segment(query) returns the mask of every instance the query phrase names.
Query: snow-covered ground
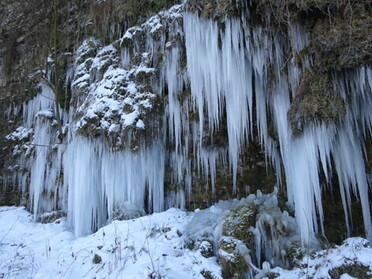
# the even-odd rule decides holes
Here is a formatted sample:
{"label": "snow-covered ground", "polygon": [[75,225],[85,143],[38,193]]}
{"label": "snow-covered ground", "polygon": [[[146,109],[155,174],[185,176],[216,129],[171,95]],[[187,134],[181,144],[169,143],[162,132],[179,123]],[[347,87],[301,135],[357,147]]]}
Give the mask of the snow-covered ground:
{"label": "snow-covered ground", "polygon": [[[191,251],[185,248],[182,234],[193,215],[177,209],[171,209],[167,211],[127,221],[115,221],[89,236],[77,238],[68,230],[66,222],[64,218],[49,224],[34,223],[32,220],[33,216],[21,207],[1,207],[0,212],[0,278],[204,278],[200,272],[206,269],[215,274],[218,279],[220,271],[215,257],[206,259],[197,251]],[[96,254],[97,262],[101,256],[101,263],[93,263]]]}
{"label": "snow-covered ground", "polygon": [[[222,278],[216,257],[204,258],[199,251],[188,250],[185,246],[185,236],[191,230],[188,226],[196,214],[192,212],[187,212],[177,209],[170,209],[165,212],[150,215],[131,220],[121,221],[115,221],[89,236],[77,238],[68,229],[65,218],[59,219],[53,223],[45,224],[35,223],[31,214],[21,207],[0,207],[0,278],[175,278],[205,278],[201,273],[206,272],[211,276],[206,278]],[[343,245],[317,252],[310,257],[306,257],[298,264],[300,267],[289,271],[279,268],[272,269],[271,272],[280,274],[280,278],[331,278],[328,272],[336,267],[344,265],[361,265],[369,268],[372,279],[372,250],[365,239],[358,238],[349,238]],[[354,278],[344,272],[340,278],[346,279]],[[264,274],[257,276],[264,279]]]}

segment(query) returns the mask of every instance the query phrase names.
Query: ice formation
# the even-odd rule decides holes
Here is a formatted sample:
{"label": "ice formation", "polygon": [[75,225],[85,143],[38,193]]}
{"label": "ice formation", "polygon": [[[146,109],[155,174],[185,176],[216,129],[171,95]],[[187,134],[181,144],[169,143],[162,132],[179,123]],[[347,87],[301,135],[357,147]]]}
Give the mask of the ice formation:
{"label": "ice formation", "polygon": [[[371,212],[368,197],[369,188],[363,160],[364,139],[372,130],[372,68],[365,67],[336,74],[332,77],[335,90],[345,99],[347,112],[340,121],[340,125],[317,123],[306,126],[300,136],[293,136],[286,116],[303,70],[293,59],[285,59],[289,51],[296,53],[307,45],[307,33],[295,24],[290,29],[289,40],[259,26],[253,27],[237,18],[226,18],[223,30],[215,21],[182,11],[182,6],[176,6],[151,18],[143,26],[130,28],[116,43],[121,45],[120,52],[112,45],[102,46],[93,39],[85,41],[76,53],[72,86],[78,93],[74,102],[77,115],[64,116],[65,129],[69,130],[64,143],[54,146],[56,139],[53,124],[54,103],[52,91],[44,85],[40,94],[24,105],[24,128],[34,130],[32,142],[35,146],[31,162],[30,194],[35,217],[42,212],[58,208],[67,211],[69,220],[77,235],[86,234],[104,225],[111,218],[114,207],[125,201],[148,211],[160,211],[171,206],[184,207],[191,190],[194,169],[206,176],[213,196],[215,175],[219,166],[231,167],[234,190],[239,166],[239,153],[254,135],[258,136],[265,152],[268,164],[272,164],[276,170],[279,184],[287,185],[288,200],[294,204],[297,222],[301,230],[302,244],[308,243],[319,229],[323,232],[322,189],[319,174],[322,170],[329,181],[333,162],[338,177],[347,220],[352,193],[361,199],[367,238],[372,241]],[[151,143],[143,143],[113,151],[101,136],[89,139],[76,135],[76,131],[95,122],[97,131],[109,136],[127,132],[134,136],[138,130],[158,130]],[[165,99],[163,126],[149,127],[145,119],[147,111],[151,111],[156,98]],[[228,144],[226,148],[212,148],[203,142],[220,128],[223,117],[227,119]],[[170,181],[174,189],[165,192],[164,185],[166,167],[172,170]],[[269,136],[269,117],[273,123],[277,138]],[[26,174],[19,174],[22,190],[27,188]],[[303,68],[312,64],[311,59],[303,61]],[[147,77],[148,88],[138,80]],[[270,71],[275,73],[275,79],[269,76]],[[190,95],[185,93],[189,85]],[[170,141],[173,147],[166,149]],[[198,116],[192,119],[191,112]],[[28,160],[21,158],[24,165]]]}
{"label": "ice formation", "polygon": [[144,148],[140,148],[139,152],[134,153],[130,151],[120,152],[113,152],[104,148],[104,144],[99,141],[89,141],[79,137],[74,139],[69,145],[64,159],[65,173],[65,181],[66,187],[69,187],[68,198],[68,211],[70,218],[70,222],[77,235],[84,235],[96,230],[106,224],[107,218],[112,219],[113,210],[123,202],[129,202],[139,208],[145,208],[144,199],[147,194],[149,204],[145,207],[157,212],[164,210],[164,185],[163,181],[164,165],[164,153],[162,149],[162,145],[155,142],[152,147]]}
{"label": "ice formation", "polygon": [[[301,230],[302,243],[305,244],[313,238],[318,229],[318,215],[323,232],[323,216],[319,175],[321,168],[328,176],[331,168],[331,154],[335,163],[346,213],[350,203],[350,191],[361,198],[367,238],[371,239],[371,217],[368,196],[368,187],[363,158],[363,139],[372,126],[370,105],[372,76],[370,68],[361,68],[356,71],[333,79],[336,89],[348,104],[347,113],[343,118],[341,127],[321,123],[307,126],[299,137],[293,136],[287,117],[291,97],[295,92],[301,71],[293,61],[284,61],[286,45],[270,32],[257,28],[251,29],[235,19],[226,20],[225,32],[221,39],[221,48],[217,48],[219,41],[220,31],[217,27],[217,23],[210,20],[200,19],[195,15],[185,13],[184,18],[185,37],[192,94],[200,114],[207,105],[208,124],[217,126],[224,107],[226,109],[229,140],[229,155],[234,177],[236,172],[239,150],[252,132],[252,75],[255,82],[256,111],[259,134],[267,155],[279,172],[281,163],[284,169],[289,201],[295,204],[296,219]],[[292,31],[291,38],[294,43],[294,51],[298,51],[306,45],[306,33],[295,26]],[[279,141],[279,150],[273,149],[273,140],[268,134],[266,106],[271,113]],[[276,71],[277,79],[272,81],[271,88],[267,88],[267,65],[271,65]],[[253,40],[240,41],[245,37],[242,32],[252,32]],[[204,127],[200,124],[200,135]],[[287,68],[287,73],[282,72],[283,68]],[[349,77],[353,82],[347,83]],[[347,98],[352,98],[350,103]]]}

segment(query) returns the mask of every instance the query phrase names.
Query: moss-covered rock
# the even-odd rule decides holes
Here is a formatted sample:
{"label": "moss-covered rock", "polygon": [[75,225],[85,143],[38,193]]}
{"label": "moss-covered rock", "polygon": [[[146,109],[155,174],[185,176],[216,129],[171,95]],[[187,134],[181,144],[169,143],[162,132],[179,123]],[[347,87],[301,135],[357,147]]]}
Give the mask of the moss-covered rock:
{"label": "moss-covered rock", "polygon": [[[324,223],[327,224],[324,229],[325,229],[325,235],[327,239],[330,244],[340,244],[344,239],[348,237],[347,232],[347,227],[345,219],[345,215],[342,202],[340,202],[340,190],[338,186],[338,182],[334,182],[334,187],[325,189],[322,201],[322,205],[324,214]],[[358,236],[365,237],[364,223],[363,221],[362,208],[360,200],[357,200],[355,197],[351,196],[350,203],[350,209],[351,214],[349,217],[349,223],[350,235],[354,236]],[[371,196],[370,201],[371,203]]]}
{"label": "moss-covered rock", "polygon": [[221,266],[224,278],[241,278],[250,270],[244,259],[244,255],[241,255],[237,246],[240,240],[247,248],[254,250],[255,244],[255,237],[253,231],[256,225],[258,210],[257,206],[254,203],[248,202],[239,205],[231,210],[227,216],[224,219],[222,226],[222,236],[219,242],[218,260]]}
{"label": "moss-covered rock", "polygon": [[328,73],[310,69],[304,72],[299,86],[296,92],[294,99],[288,112],[288,117],[292,130],[295,135],[299,134],[304,128],[304,127],[310,123],[326,123],[337,122],[346,112],[344,101],[341,97],[334,92],[332,88],[332,84]]}
{"label": "moss-covered rock", "polygon": [[306,27],[310,34],[310,44],[307,53],[315,58],[315,63],[324,71],[340,70],[348,68],[353,68],[372,63],[372,44],[369,38],[372,31],[372,25],[370,19],[372,15],[372,8],[370,4],[363,0],[350,1],[346,0],[290,0],[286,1],[276,0],[256,0],[255,15],[261,18],[261,22],[271,25],[273,20],[279,26],[281,31],[285,33],[289,26],[295,22],[299,22]]}
{"label": "moss-covered rock", "polygon": [[223,237],[219,243],[220,250],[218,252],[218,258],[222,271],[223,278],[244,278],[244,274],[246,274],[249,270],[248,266],[245,262],[244,259],[237,250],[238,240],[232,237]]}
{"label": "moss-covered rock", "polygon": [[300,244],[298,243],[293,243],[291,246],[286,249],[286,257],[289,261],[294,267],[302,267],[301,262],[302,257],[303,259],[304,254]]}
{"label": "moss-covered rock", "polygon": [[[191,188],[189,199],[188,209],[193,210],[197,208],[205,208],[218,201],[224,199],[235,198],[241,198],[246,196],[259,190],[264,193],[271,193],[277,183],[277,179],[275,171],[266,161],[264,152],[257,139],[246,145],[242,150],[240,154],[239,169],[238,167],[235,193],[233,187],[233,179],[231,171],[228,166],[218,165],[216,169],[216,176],[214,180],[214,188],[212,192],[212,182],[210,177],[206,177],[204,173],[199,173],[197,169],[193,169],[193,183],[194,187]],[[215,131],[212,137],[205,137],[202,143],[211,148],[211,145],[216,152],[222,152],[227,144],[228,140],[227,130],[224,130],[223,123],[218,132]],[[190,152],[189,159],[195,161],[195,154]],[[193,166],[197,166],[196,162]]]}
{"label": "moss-covered rock", "polygon": [[250,193],[254,193],[259,190],[266,194],[272,192],[277,182],[277,179],[275,171],[270,165],[266,163],[266,160],[264,152],[258,141],[251,142],[242,150],[241,155],[241,167],[239,170],[237,178],[237,187],[243,195],[245,188],[249,189]]}
{"label": "moss-covered rock", "polygon": [[193,249],[197,250],[201,253],[203,257],[208,258],[213,257],[215,254],[213,242],[212,244],[211,241],[204,240],[202,241],[197,241],[194,243],[194,247]]}
{"label": "moss-covered rock", "polygon": [[6,205],[10,206],[13,205],[19,205],[22,199],[22,193],[17,189],[13,189],[12,187],[6,186],[4,188],[4,186],[0,188],[0,205]]}
{"label": "moss-covered rock", "polygon": [[[93,22],[90,27],[90,32],[101,37],[106,37],[106,43],[110,42],[114,36],[115,38],[128,27],[141,24],[152,15],[164,9],[166,9],[181,2],[181,1],[176,0],[108,0],[106,1],[97,1],[90,6],[90,12],[89,17]],[[110,28],[116,25],[116,31]]]}
{"label": "moss-covered rock", "polygon": [[255,265],[259,265],[264,261],[269,261],[273,264],[285,267],[291,266],[302,257],[302,251],[299,242],[298,228],[294,219],[289,213],[283,210],[284,208],[283,203],[278,202],[277,192],[265,195],[258,191],[257,195],[251,195],[241,201],[223,218],[219,243],[218,257],[223,271],[230,276],[239,276],[235,278],[241,278],[247,271],[259,272]]}
{"label": "moss-covered rock", "polygon": [[249,247],[253,246],[254,242],[254,234],[250,228],[254,228],[256,225],[258,211],[257,207],[253,204],[248,203],[239,206],[231,210],[231,212],[227,215],[223,224],[222,230],[222,234],[226,236],[232,237],[240,240]]}
{"label": "moss-covered rock", "polygon": [[340,5],[331,16],[317,20],[312,31],[310,44],[311,50],[315,57],[315,61],[323,70],[339,70],[347,68],[353,68],[372,63],[372,43],[369,36],[372,32],[372,25],[371,21],[372,11],[372,7],[362,1],[348,1],[344,5]]}

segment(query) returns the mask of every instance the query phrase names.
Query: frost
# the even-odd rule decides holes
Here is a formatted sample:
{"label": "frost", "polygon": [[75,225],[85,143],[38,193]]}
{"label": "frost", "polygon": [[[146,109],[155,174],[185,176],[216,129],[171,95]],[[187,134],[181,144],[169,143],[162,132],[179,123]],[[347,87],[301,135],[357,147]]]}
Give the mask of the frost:
{"label": "frost", "polygon": [[144,215],[145,215],[145,211],[141,208],[137,207],[129,202],[123,202],[117,205],[116,205],[112,213],[112,220],[126,220],[131,219],[138,218]]}

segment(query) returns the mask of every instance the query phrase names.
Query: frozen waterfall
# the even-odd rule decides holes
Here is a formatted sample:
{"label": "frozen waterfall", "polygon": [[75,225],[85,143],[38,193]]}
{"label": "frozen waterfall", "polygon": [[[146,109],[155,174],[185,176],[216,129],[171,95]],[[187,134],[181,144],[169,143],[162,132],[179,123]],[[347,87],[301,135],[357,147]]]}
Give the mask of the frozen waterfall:
{"label": "frozen waterfall", "polygon": [[[285,51],[289,49],[288,42],[281,40],[270,31],[264,31],[260,28],[251,28],[234,19],[226,19],[224,33],[219,29],[216,22],[199,18],[195,15],[186,13],[184,17],[184,25],[189,75],[193,100],[200,114],[207,110],[207,120],[210,126],[217,127],[225,108],[227,116],[229,157],[234,177],[236,177],[239,151],[252,133],[252,95],[254,91],[256,102],[255,107],[258,126],[258,133],[267,155],[279,172],[282,163],[287,186],[288,200],[294,203],[297,221],[301,230],[301,237],[304,245],[314,237],[320,223],[323,232],[322,186],[319,179],[320,167],[327,177],[331,169],[331,155],[336,168],[346,215],[350,204],[350,191],[361,198],[367,238],[371,240],[371,211],[368,198],[368,187],[363,158],[363,141],[367,131],[371,132],[372,120],[371,115],[372,77],[370,68],[361,68],[355,74],[347,73],[340,77],[334,76],[335,89],[345,100],[348,105],[347,113],[343,118],[341,127],[336,127],[332,124],[308,125],[300,136],[296,137],[292,135],[287,116],[290,105],[290,99],[294,95],[302,69],[297,66],[294,61],[284,61]],[[306,33],[295,26],[291,31],[291,40],[295,46],[293,51],[299,51],[306,46]],[[267,116],[270,112],[278,137],[279,151],[273,148],[273,139],[268,136]],[[277,77],[268,89],[268,65],[274,68]],[[203,118],[201,118],[199,136],[203,135]],[[347,98],[352,98],[350,103]]]}
{"label": "frozen waterfall", "polygon": [[[332,78],[335,91],[346,101],[346,113],[338,124],[315,123],[307,125],[299,136],[293,136],[287,114],[304,68],[312,65],[311,58],[304,61],[301,67],[293,59],[287,59],[289,51],[295,53],[306,47],[308,34],[297,25],[292,26],[287,39],[272,30],[251,26],[237,18],[226,18],[223,29],[214,21],[185,12],[183,16],[183,26],[168,27],[169,37],[174,38],[181,34],[185,36],[178,42],[166,43],[164,32],[157,41],[152,37],[146,40],[145,46],[139,43],[123,47],[121,54],[121,77],[129,74],[132,53],[147,51],[147,56],[159,49],[164,55],[159,81],[153,81],[153,85],[166,101],[162,118],[166,124],[160,128],[160,135],[149,144],[140,144],[135,151],[129,149],[116,151],[109,148],[102,137],[88,139],[76,134],[76,120],[64,114],[65,128],[68,132],[63,144],[56,144],[56,125],[53,121],[54,107],[54,95],[49,88],[43,85],[41,93],[24,105],[24,126],[34,133],[30,164],[25,156],[21,159],[25,168],[29,165],[31,172],[29,184],[31,204],[36,218],[41,212],[59,209],[67,211],[69,221],[77,236],[87,234],[106,224],[107,220],[111,220],[114,210],[123,203],[128,202],[142,210],[161,211],[172,206],[185,207],[193,186],[194,176],[202,174],[207,178],[207,189],[213,196],[217,169],[221,167],[230,168],[233,180],[232,184],[235,192],[240,165],[240,152],[254,137],[258,138],[266,157],[266,164],[276,168],[278,184],[286,187],[288,201],[294,205],[297,222],[301,230],[302,243],[306,245],[318,232],[323,232],[322,185],[318,173],[324,172],[327,182],[330,182],[332,169],[336,171],[347,222],[352,194],[359,198],[362,205],[364,222],[367,238],[372,242],[371,210],[369,200],[370,190],[364,164],[364,140],[372,131],[372,68],[366,67],[334,74]],[[223,119],[227,119],[227,147],[211,148],[204,140],[220,129]],[[19,174],[19,180],[23,191],[27,188],[27,174]],[[167,178],[175,189],[169,191],[165,185],[167,167],[171,174]],[[269,132],[269,120],[274,125],[275,139]],[[179,96],[189,86],[190,95]],[[198,117],[190,117],[191,111]],[[168,149],[167,143],[172,143],[172,147]]]}

